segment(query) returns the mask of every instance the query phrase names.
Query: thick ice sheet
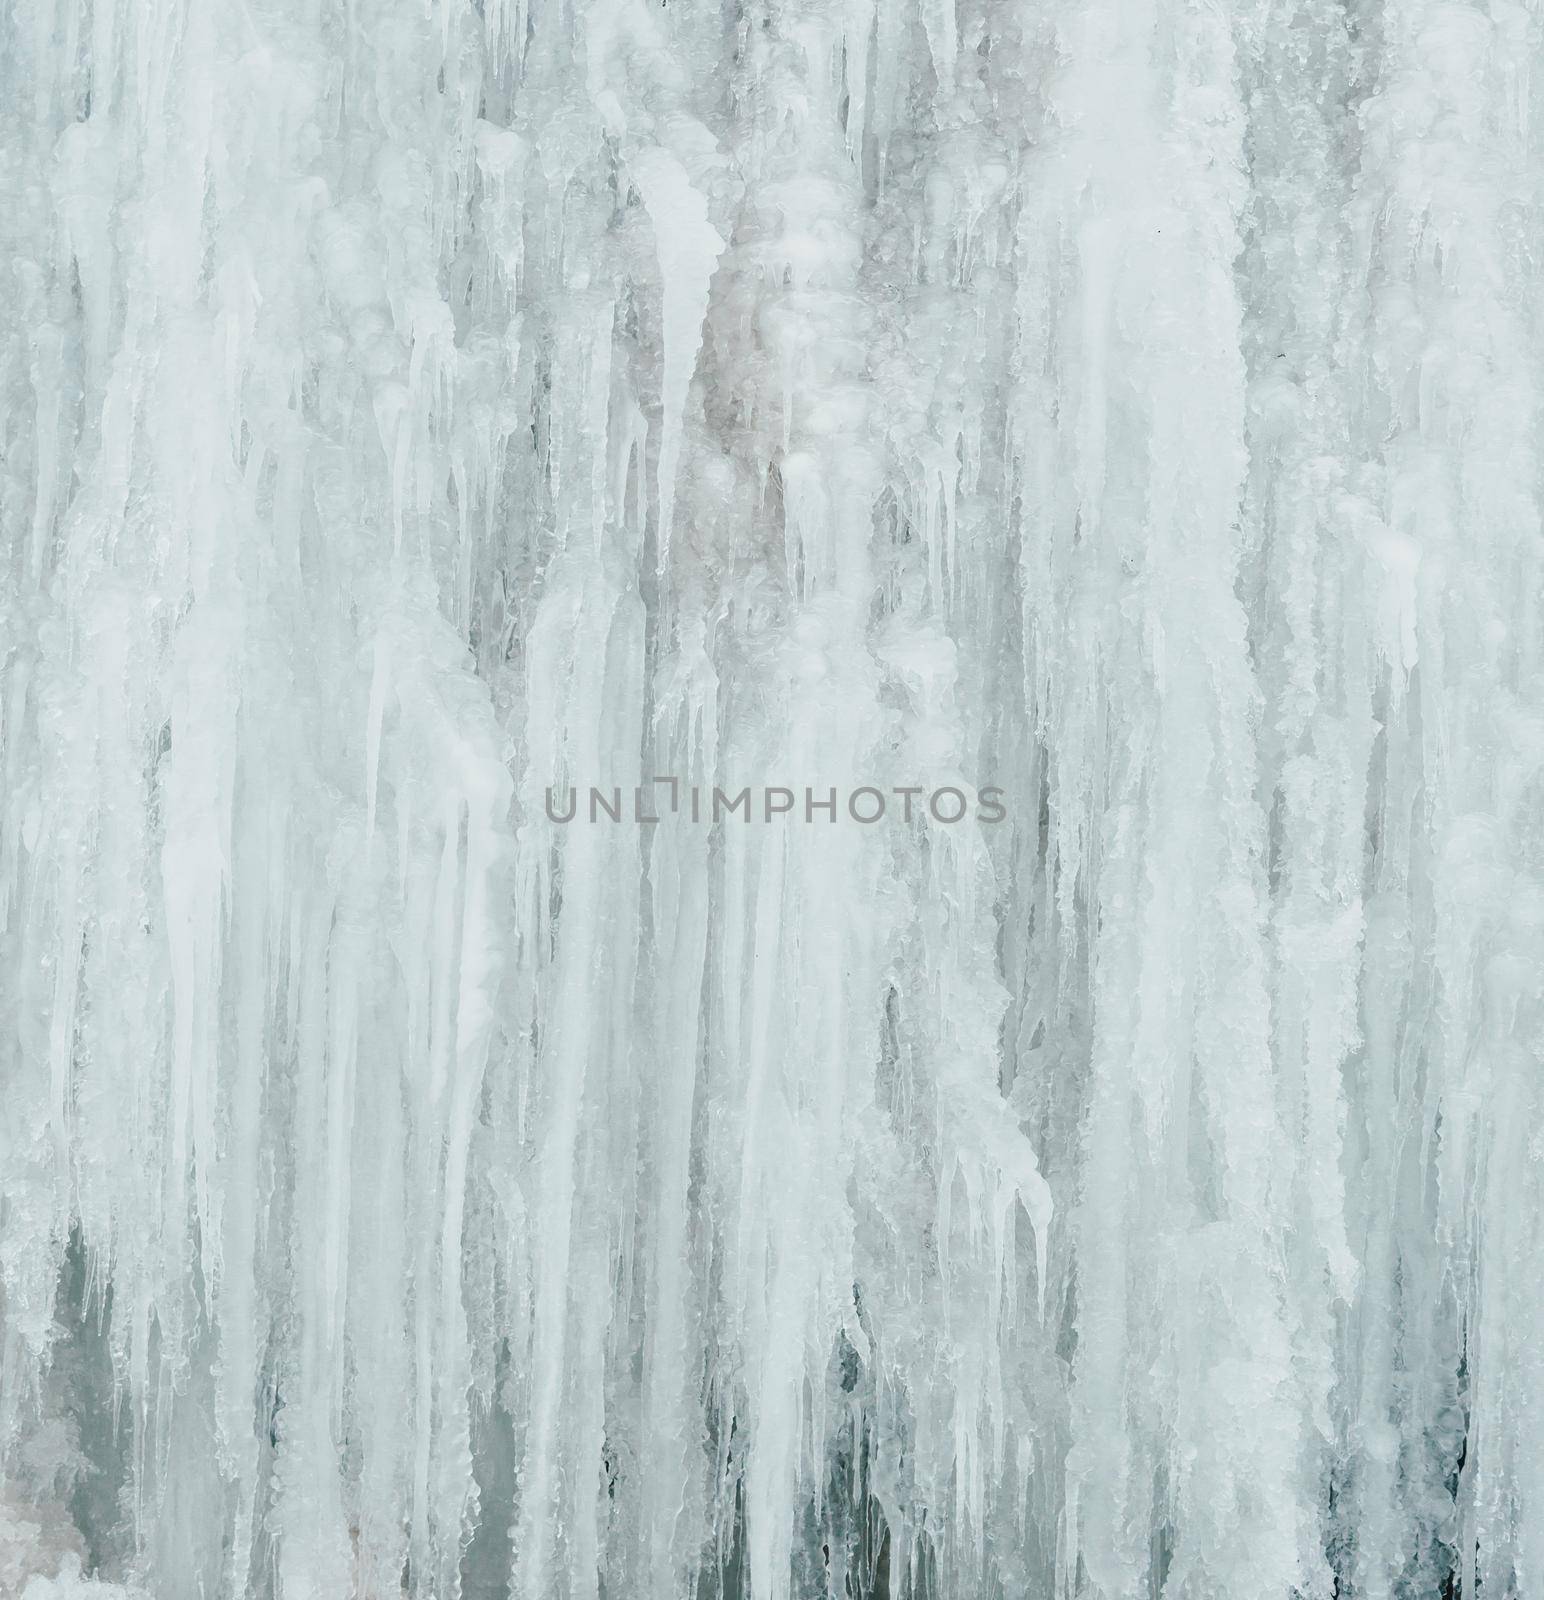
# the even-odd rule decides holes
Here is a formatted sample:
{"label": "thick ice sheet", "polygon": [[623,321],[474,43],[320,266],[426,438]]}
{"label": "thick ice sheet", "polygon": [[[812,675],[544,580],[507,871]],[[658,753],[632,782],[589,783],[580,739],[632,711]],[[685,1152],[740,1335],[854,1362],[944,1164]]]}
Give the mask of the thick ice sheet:
{"label": "thick ice sheet", "polygon": [[[1544,1600],[1544,1009],[1544,696],[1538,467],[1543,154],[1530,88],[1544,43],[1536,7],[1441,0],[563,0],[3,0],[0,50],[0,1597],[23,1600],[956,1600]],[[890,796],[882,824],[846,811],[860,789]],[[956,786],[970,803],[955,823],[926,800]],[[758,809],[712,820],[715,788]]]}

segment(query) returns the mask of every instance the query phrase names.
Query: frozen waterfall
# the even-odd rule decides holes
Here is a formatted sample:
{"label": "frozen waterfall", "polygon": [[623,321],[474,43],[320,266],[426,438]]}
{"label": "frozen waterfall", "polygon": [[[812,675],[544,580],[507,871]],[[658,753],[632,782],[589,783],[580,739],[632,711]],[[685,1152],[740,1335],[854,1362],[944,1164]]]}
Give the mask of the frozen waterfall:
{"label": "frozen waterfall", "polygon": [[1522,0],[0,0],[0,1600],[1544,1600],[1544,123],[1532,113],[1544,4]]}

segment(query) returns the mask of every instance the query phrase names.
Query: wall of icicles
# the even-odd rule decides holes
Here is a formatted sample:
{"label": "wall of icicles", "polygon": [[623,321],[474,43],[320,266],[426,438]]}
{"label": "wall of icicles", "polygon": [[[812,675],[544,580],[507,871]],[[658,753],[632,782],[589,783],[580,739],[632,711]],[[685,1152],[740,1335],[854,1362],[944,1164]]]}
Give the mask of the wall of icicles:
{"label": "wall of icicles", "polygon": [[[1539,474],[1544,152],[1531,86],[1544,43],[1537,6],[1501,0],[3,0],[0,57],[0,1592],[33,1600],[496,1600],[1301,1600],[1544,1596],[1544,680]],[[658,773],[703,785],[1002,785],[1008,821],[558,826],[542,804],[548,783],[627,788]]]}

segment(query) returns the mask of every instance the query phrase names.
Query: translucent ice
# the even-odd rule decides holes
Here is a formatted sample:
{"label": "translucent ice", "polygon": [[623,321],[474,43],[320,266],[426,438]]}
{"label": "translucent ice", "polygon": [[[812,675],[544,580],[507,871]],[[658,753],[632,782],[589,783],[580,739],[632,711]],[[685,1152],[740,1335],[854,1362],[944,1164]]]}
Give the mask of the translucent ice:
{"label": "translucent ice", "polygon": [[5,0],[0,41],[0,1600],[1379,1600],[1544,1600],[1544,672],[1538,447],[1543,243],[1537,8],[1456,0],[669,0]]}

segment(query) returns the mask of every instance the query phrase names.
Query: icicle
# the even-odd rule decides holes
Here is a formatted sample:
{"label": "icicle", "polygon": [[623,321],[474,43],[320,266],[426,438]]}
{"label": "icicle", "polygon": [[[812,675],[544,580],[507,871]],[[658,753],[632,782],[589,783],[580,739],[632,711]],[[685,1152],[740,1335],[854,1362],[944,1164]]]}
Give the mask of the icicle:
{"label": "icicle", "polygon": [[656,146],[630,157],[629,169],[640,189],[654,227],[663,287],[663,429],[659,453],[659,564],[662,571],[668,566],[687,392],[700,348],[711,278],[725,243],[709,221],[706,202],[691,185],[685,170],[669,152]]}
{"label": "icicle", "polygon": [[1389,0],[1367,28],[1330,0],[959,2],[356,0],[273,9],[159,0],[18,0],[0,16],[0,1487],[0,1592],[27,1600],[545,1600],[1060,1595],[1069,1599],[1539,1594],[1544,1575],[1539,1254],[1544,760],[1539,582],[1537,130],[1529,99],[1544,39],[1529,7]]}

